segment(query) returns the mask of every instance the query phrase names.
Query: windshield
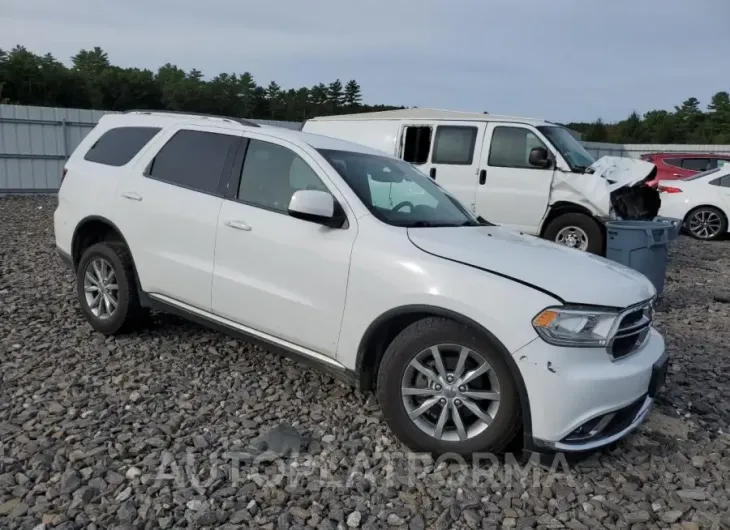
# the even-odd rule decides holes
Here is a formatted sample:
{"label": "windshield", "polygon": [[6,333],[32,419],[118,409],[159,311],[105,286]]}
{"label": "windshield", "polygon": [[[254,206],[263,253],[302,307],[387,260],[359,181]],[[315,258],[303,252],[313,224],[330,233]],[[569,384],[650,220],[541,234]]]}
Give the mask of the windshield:
{"label": "windshield", "polygon": [[320,149],[318,150],[338,172],[374,216],[385,223],[396,226],[415,227],[476,226],[481,223],[454,198],[432,180],[417,170],[408,162],[381,156],[346,151]]}
{"label": "windshield", "polygon": [[537,129],[545,135],[549,141],[553,144],[569,165],[572,171],[579,172],[583,172],[596,161],[593,157],[565,128],[557,126],[538,126]]}

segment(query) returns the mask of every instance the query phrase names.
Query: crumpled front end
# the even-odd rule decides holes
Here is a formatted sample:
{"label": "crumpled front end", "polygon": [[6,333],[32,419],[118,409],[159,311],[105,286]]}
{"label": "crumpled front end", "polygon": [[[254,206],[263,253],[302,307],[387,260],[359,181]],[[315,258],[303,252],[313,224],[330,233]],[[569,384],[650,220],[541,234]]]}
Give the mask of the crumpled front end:
{"label": "crumpled front end", "polygon": [[624,157],[604,156],[589,167],[586,173],[577,173],[555,172],[551,194],[552,203],[563,200],[592,206],[599,216],[606,219],[645,220],[654,219],[659,211],[661,202],[657,188],[645,185],[656,177],[657,169],[655,164],[642,160]]}

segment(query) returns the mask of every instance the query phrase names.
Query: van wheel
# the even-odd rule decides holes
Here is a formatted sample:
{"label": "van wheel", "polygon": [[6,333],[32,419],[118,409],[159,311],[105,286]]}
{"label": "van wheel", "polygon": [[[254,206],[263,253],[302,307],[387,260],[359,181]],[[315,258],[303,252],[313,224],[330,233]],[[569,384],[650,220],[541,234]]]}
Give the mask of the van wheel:
{"label": "van wheel", "polygon": [[569,213],[558,216],[548,224],[544,233],[544,238],[555,242],[562,245],[600,255],[603,253],[604,241],[604,235],[598,223],[590,216],[580,213]]}
{"label": "van wheel", "polygon": [[397,437],[414,451],[436,454],[452,453],[468,455],[478,452],[502,453],[521,428],[521,412],[519,399],[515,384],[506,362],[490,343],[469,327],[448,319],[437,317],[428,317],[412,324],[395,337],[387,349],[378,372],[377,395],[385,421]]}
{"label": "van wheel", "polygon": [[91,246],[83,253],[77,269],[77,296],[82,310],[86,318],[95,330],[107,335],[113,335],[130,329],[141,323],[149,312],[140,306],[132,259],[125,244],[117,242],[101,242]]}

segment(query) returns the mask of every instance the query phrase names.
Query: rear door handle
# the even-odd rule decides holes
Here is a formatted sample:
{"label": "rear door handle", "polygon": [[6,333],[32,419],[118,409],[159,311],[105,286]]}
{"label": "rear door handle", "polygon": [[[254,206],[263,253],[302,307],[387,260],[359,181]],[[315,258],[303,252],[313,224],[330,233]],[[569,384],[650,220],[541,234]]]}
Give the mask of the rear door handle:
{"label": "rear door handle", "polygon": [[675,177],[682,178],[682,175],[677,173],[674,173],[673,176]]}
{"label": "rear door handle", "polygon": [[251,231],[251,227],[249,225],[242,221],[238,220],[230,220],[225,222],[226,226],[239,230],[247,231]]}
{"label": "rear door handle", "polygon": [[435,180],[436,178],[436,168],[434,167],[432,167],[429,173],[431,178]]}
{"label": "rear door handle", "polygon": [[482,169],[479,174],[479,183],[480,185],[484,185],[486,181],[486,170],[484,169]]}
{"label": "rear door handle", "polygon": [[125,192],[120,195],[125,198],[136,201],[141,201],[142,197],[138,194],[133,192]]}

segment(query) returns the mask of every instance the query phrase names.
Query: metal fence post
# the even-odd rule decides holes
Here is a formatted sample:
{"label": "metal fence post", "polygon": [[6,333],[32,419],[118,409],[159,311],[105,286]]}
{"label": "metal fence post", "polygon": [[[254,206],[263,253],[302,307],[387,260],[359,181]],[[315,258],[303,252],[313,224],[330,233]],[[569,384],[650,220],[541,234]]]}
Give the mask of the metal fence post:
{"label": "metal fence post", "polygon": [[63,147],[63,152],[65,160],[68,160],[69,156],[70,156],[69,151],[68,128],[68,121],[64,118],[61,122],[62,129]]}

